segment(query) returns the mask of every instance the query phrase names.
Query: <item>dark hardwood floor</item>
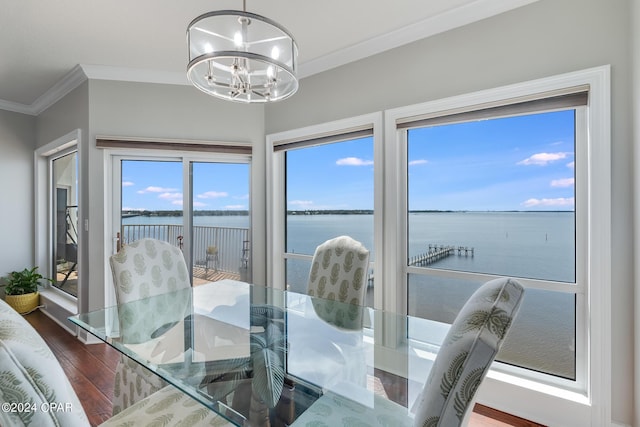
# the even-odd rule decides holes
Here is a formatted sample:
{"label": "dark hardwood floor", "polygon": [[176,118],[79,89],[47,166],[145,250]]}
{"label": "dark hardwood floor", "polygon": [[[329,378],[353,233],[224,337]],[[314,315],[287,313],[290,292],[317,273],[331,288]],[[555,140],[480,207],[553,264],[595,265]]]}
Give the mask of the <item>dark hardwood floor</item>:
{"label": "dark hardwood floor", "polygon": [[[112,398],[115,370],[118,358],[118,352],[105,344],[84,345],[43,313],[37,311],[25,317],[43,337],[61,364],[80,400],[92,426],[98,425],[110,418],[112,409]],[[468,427],[545,427],[538,424],[480,405],[476,405]]]}
{"label": "dark hardwood floor", "polygon": [[40,311],[24,316],[34,327],[44,339],[55,355],[63,368],[82,404],[92,426],[98,425],[110,418],[112,410],[112,397],[115,371],[115,367],[118,359],[118,352],[105,344],[85,345]]}

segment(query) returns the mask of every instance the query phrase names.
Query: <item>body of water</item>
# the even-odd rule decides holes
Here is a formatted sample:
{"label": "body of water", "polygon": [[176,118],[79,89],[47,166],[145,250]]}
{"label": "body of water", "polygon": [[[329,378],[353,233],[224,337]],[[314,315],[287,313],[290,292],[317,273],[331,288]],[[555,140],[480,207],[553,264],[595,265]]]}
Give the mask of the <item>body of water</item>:
{"label": "body of water", "polygon": [[[473,255],[452,255],[427,265],[433,268],[575,283],[575,218],[573,212],[426,212],[408,214],[408,258],[427,252],[430,245],[438,245],[473,248]],[[575,379],[575,296],[571,294],[528,289],[520,313],[499,356],[499,360],[566,378]],[[375,260],[373,215],[288,215],[287,220],[286,252],[312,255],[318,245],[331,238],[341,235],[348,235],[364,244],[371,252],[371,261]],[[444,278],[430,275],[410,274],[408,280],[408,314],[451,323],[466,300],[481,283],[462,279]],[[302,260],[287,260],[287,283],[293,291],[305,293],[310,262]],[[204,216],[194,218],[195,225],[226,227],[249,227],[249,216]],[[123,220],[124,224],[181,224],[182,217],[134,217]],[[369,289],[369,302],[373,295]]]}

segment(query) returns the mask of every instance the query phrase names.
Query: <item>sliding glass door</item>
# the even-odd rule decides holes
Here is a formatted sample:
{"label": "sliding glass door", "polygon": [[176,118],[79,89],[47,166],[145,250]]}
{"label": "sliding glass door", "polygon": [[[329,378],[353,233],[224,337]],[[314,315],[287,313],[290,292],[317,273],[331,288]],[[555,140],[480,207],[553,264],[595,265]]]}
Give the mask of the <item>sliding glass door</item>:
{"label": "sliding glass door", "polygon": [[114,158],[114,200],[119,206],[114,208],[115,216],[114,221],[114,251],[140,238],[153,238],[166,241],[180,248],[191,271],[193,285],[225,279],[250,281],[249,179],[250,169],[248,159],[202,158],[137,158],[128,156]]}

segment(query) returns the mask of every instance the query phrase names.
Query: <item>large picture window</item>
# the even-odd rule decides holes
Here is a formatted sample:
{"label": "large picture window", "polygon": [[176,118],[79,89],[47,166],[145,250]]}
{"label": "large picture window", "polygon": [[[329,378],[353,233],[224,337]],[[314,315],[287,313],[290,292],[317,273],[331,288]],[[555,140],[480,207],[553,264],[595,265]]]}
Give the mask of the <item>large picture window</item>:
{"label": "large picture window", "polygon": [[[408,209],[407,230],[408,254],[407,266],[417,268],[408,277],[408,314],[451,323],[463,303],[480,282],[454,274],[447,278],[429,273],[433,269],[544,280],[553,288],[553,282],[576,284],[575,133],[577,107],[569,109],[413,128],[407,130]],[[500,357],[505,362],[573,380],[576,376],[575,353],[575,298],[571,293],[549,291],[529,292],[517,322]]]}
{"label": "large picture window", "polygon": [[[606,418],[597,408],[609,407],[611,392],[610,376],[611,194],[609,71],[607,66],[383,111],[385,136],[374,137],[375,156],[373,235],[375,246],[375,307],[411,316],[405,324],[387,324],[376,339],[382,345],[374,357],[386,357],[386,347],[407,339],[417,350],[428,352],[440,332],[417,327],[416,317],[433,319],[444,324],[451,324],[466,300],[486,281],[507,276],[515,278],[526,288],[522,307],[479,394],[478,402],[512,413],[527,413],[531,407],[551,407],[572,415],[570,426],[603,425]],[[323,193],[339,195],[353,188],[357,180],[347,177],[337,186],[323,178],[331,170],[321,150],[343,142],[326,140],[356,118],[268,135],[267,142],[274,147],[273,158],[267,163],[271,233],[268,239],[273,257],[270,261],[272,285],[302,291],[304,286],[289,277],[295,269],[306,273],[315,244],[311,231],[327,231],[330,226],[299,207],[321,201]],[[349,229],[350,233],[368,225],[364,220]],[[309,240],[309,248],[304,248],[296,239]],[[368,158],[351,155],[362,165]],[[325,170],[313,174],[324,161]],[[388,360],[394,366],[402,361]]]}

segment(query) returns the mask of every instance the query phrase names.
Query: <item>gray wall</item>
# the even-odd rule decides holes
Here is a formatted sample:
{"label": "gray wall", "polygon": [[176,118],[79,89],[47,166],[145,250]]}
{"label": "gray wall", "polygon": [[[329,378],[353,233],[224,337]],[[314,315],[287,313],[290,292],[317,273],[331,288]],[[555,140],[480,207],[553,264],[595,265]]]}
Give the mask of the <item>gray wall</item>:
{"label": "gray wall", "polygon": [[0,151],[2,159],[0,169],[0,234],[3,243],[0,247],[0,278],[5,278],[8,273],[14,270],[21,270],[26,267],[31,267],[33,263],[33,225],[34,221],[33,210],[33,151],[35,147],[35,130],[36,118],[31,116],[0,110]]}
{"label": "gray wall", "polygon": [[139,137],[242,142],[253,142],[255,160],[252,165],[252,198],[251,202],[253,229],[254,278],[257,283],[264,283],[265,275],[264,261],[255,258],[264,255],[266,246],[265,200],[264,195],[266,191],[264,161],[265,152],[264,135],[264,106],[247,105],[224,102],[203,94],[193,87],[186,86],[92,80],[89,84],[90,121],[89,144],[89,189],[91,202],[88,211],[90,222],[89,240],[92,247],[90,258],[91,270],[89,281],[90,297],[89,308],[100,308],[104,302],[104,292],[102,288],[108,269],[105,265],[111,244],[109,235],[105,236],[104,229],[106,217],[106,191],[109,173],[103,150],[95,148],[95,136]]}
{"label": "gray wall", "polygon": [[266,132],[272,133],[400,106],[408,105],[607,64],[612,65],[612,255],[613,282],[600,285],[612,287],[612,351],[613,419],[628,424],[632,423],[633,397],[633,342],[629,339],[632,335],[634,286],[633,251],[633,223],[632,160],[631,73],[630,48],[631,33],[629,0],[542,0],[530,5],[314,76],[302,80],[299,92],[289,100],[269,106],[266,111]]}

